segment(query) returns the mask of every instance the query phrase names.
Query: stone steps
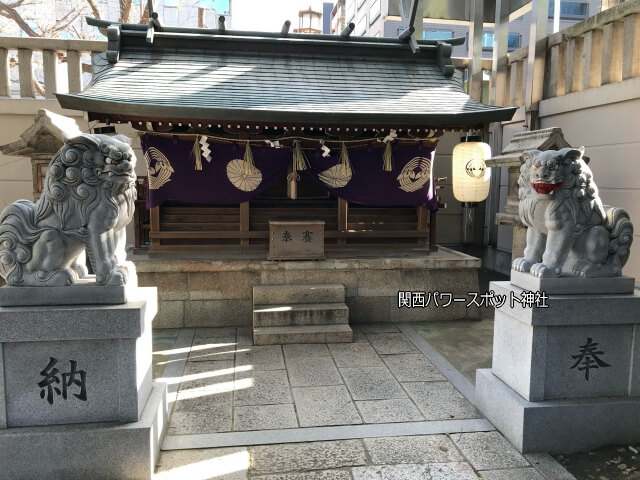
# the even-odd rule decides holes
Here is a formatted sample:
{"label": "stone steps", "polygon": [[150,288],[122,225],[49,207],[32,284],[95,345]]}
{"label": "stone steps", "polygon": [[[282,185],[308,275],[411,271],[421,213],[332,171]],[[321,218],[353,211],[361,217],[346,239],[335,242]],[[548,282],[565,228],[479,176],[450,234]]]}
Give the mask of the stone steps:
{"label": "stone steps", "polygon": [[314,343],[351,343],[353,338],[353,333],[351,329],[348,325],[316,325],[304,326],[297,325],[293,326],[263,327],[254,327],[253,332],[254,345]]}
{"label": "stone steps", "polygon": [[253,323],[254,327],[296,326],[311,325],[321,325],[348,324],[348,307],[343,303],[320,303],[318,304],[299,304],[267,305],[254,305],[253,316]]}
{"label": "stone steps", "polygon": [[255,345],[298,343],[328,343],[351,342],[354,334],[348,324],[349,312],[345,302],[345,290],[343,285],[272,285],[270,286],[256,286],[253,290],[253,339]]}
{"label": "stone steps", "polygon": [[318,285],[280,285],[258,286],[253,287],[253,305],[307,304],[338,303],[345,303],[345,289],[343,285],[331,285],[322,284]]}

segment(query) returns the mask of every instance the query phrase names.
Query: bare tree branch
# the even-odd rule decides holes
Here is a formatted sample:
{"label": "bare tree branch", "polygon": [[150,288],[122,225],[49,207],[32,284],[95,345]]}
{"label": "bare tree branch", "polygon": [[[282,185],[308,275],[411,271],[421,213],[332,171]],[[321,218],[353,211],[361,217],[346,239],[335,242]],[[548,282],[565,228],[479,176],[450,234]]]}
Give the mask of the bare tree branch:
{"label": "bare tree branch", "polygon": [[72,10],[68,12],[50,28],[50,32],[56,33],[60,31],[65,31],[78,17],[82,12],[77,10],[75,11]]}
{"label": "bare tree branch", "polygon": [[95,0],[86,0],[86,2],[89,6],[91,10],[94,17],[98,19],[101,19],[102,17],[99,9],[95,2]]}
{"label": "bare tree branch", "polygon": [[31,28],[16,9],[23,4],[25,0],[18,0],[10,4],[0,1],[0,15],[10,19],[14,21],[25,33],[31,37],[38,37],[43,36]]}
{"label": "bare tree branch", "polygon": [[130,18],[132,6],[132,0],[120,0],[120,12],[119,21],[123,23],[130,23]]}
{"label": "bare tree branch", "polygon": [[34,77],[32,79],[32,84],[36,92],[37,93],[42,96],[45,96],[45,90],[41,83]]}

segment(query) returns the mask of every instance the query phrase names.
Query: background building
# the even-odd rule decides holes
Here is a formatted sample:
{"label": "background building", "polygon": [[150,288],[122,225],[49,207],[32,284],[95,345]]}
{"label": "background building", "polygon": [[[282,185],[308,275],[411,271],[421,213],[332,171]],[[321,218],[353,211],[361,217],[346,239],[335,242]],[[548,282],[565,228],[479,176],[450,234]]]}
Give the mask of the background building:
{"label": "background building", "polygon": [[331,34],[331,13],[334,6],[332,2],[323,2],[322,24],[323,34]]}
{"label": "background building", "polygon": [[345,8],[345,0],[337,0],[334,4],[332,11],[330,13],[330,26],[331,24],[330,33],[333,34],[339,34],[344,28],[346,24],[345,15],[346,15]]}
{"label": "background building", "polygon": [[[337,16],[344,12],[344,24],[352,22],[356,25],[355,34],[359,35],[383,37],[396,37],[406,29],[407,25],[398,17],[388,15],[390,0],[339,0],[336,4],[332,13],[332,33],[336,33],[333,28],[334,23],[338,23]],[[560,31],[598,12],[601,4],[601,0],[566,1],[562,0],[561,8]],[[423,25],[423,39],[437,40],[458,37],[468,37],[469,29],[467,22],[444,22],[436,20],[430,21],[424,20]],[[528,44],[530,21],[530,12],[519,17],[510,23],[509,43],[509,50],[515,50]],[[493,28],[485,27],[483,31],[483,56],[489,59],[492,55],[493,41]],[[453,57],[469,57],[468,47],[469,41],[462,45],[453,48]],[[551,0],[549,10],[550,17],[548,31],[552,32],[554,4]],[[339,4],[345,5],[342,9]]]}

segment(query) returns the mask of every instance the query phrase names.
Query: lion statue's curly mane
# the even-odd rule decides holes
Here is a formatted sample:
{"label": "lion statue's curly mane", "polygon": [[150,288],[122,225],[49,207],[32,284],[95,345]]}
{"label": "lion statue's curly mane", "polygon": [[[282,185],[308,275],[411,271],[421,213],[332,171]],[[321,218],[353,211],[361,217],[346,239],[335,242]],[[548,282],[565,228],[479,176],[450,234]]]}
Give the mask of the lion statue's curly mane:
{"label": "lion statue's curly mane", "polygon": [[566,148],[558,151],[544,151],[532,150],[524,153],[519,180],[519,213],[521,221],[527,226],[527,239],[524,257],[515,259],[511,268],[539,277],[575,276],[580,277],[605,277],[620,276],[622,269],[628,258],[633,236],[633,226],[627,212],[623,209],[602,205],[591,170],[582,158],[584,149]]}
{"label": "lion statue's curly mane", "polygon": [[130,268],[125,259],[125,227],[133,218],[136,193],[135,156],[128,143],[129,139],[121,135],[112,136],[83,134],[66,140],[64,145],[50,162],[40,199],[35,203],[25,200],[19,200],[8,206],[0,214],[0,273],[6,280],[8,285],[21,286],[63,286],[76,282],[87,275],[84,259],[85,248],[99,285],[122,285],[126,283]]}

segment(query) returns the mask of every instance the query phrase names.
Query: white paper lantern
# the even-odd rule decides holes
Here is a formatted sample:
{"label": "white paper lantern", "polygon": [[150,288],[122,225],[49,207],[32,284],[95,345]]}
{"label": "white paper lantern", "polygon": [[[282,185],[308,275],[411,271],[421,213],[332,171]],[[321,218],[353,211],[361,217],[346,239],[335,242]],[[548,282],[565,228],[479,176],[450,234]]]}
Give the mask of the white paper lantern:
{"label": "white paper lantern", "polygon": [[475,140],[480,140],[480,137],[468,137],[462,139],[463,141],[454,147],[452,158],[452,180],[454,197],[461,202],[480,202],[486,199],[489,193],[491,172],[489,167],[486,167],[485,160],[491,157],[491,151],[489,145]]}

